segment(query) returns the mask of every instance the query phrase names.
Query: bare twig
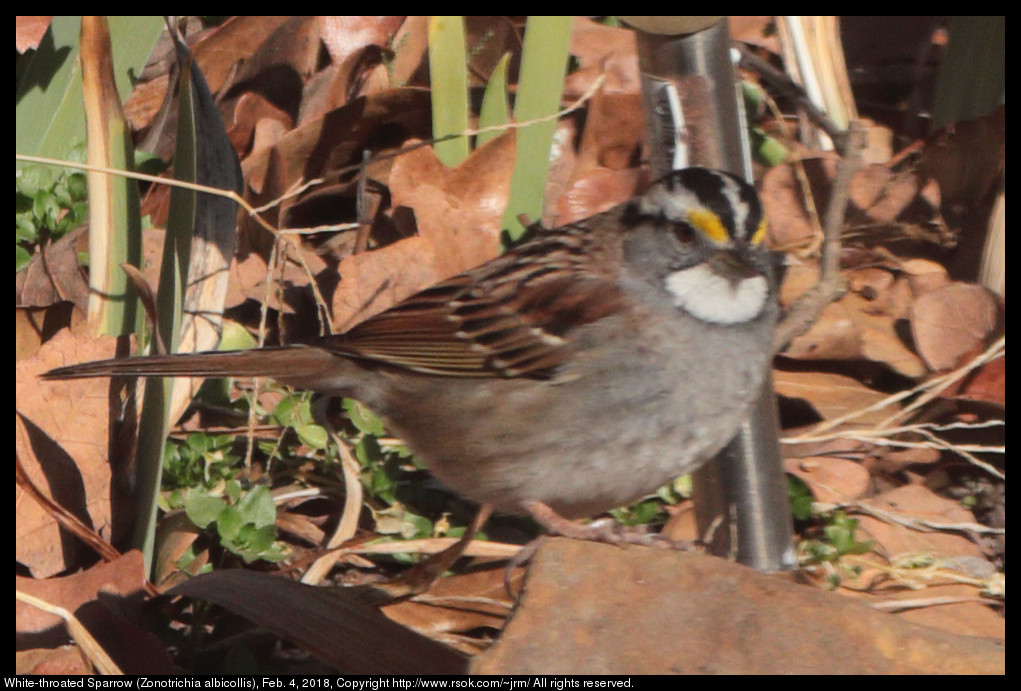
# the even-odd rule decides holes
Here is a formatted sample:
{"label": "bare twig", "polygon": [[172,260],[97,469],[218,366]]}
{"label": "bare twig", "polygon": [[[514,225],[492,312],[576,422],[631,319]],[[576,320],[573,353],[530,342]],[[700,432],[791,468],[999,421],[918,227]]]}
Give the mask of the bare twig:
{"label": "bare twig", "polygon": [[807,331],[827,306],[846,291],[845,283],[839,273],[839,267],[841,242],[840,237],[850,193],[850,182],[863,164],[861,155],[865,142],[865,128],[861,123],[851,122],[846,139],[847,154],[839,161],[831,195],[824,219],[824,237],[821,253],[821,268],[819,282],[790,306],[784,319],[778,327],[774,339],[774,352],[778,352],[784,348],[797,336]]}
{"label": "bare twig", "polygon": [[833,141],[838,152],[846,155],[850,150],[852,145],[849,141],[850,131],[846,132],[813,103],[803,88],[787,75],[756,55],[748,48],[739,42],[734,42],[741,55],[741,66],[756,72],[782,95],[792,99],[806,115],[810,121],[824,131]]}

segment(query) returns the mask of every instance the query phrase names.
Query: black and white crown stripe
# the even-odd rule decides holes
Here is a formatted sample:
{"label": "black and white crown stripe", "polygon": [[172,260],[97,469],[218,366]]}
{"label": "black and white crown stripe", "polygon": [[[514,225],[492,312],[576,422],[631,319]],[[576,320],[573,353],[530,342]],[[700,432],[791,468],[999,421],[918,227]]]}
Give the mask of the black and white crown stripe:
{"label": "black and white crown stripe", "polygon": [[[710,212],[720,223],[727,237],[713,237],[711,233],[709,238],[721,244],[729,240],[757,241],[761,239],[760,229],[763,216],[762,206],[754,187],[733,175],[719,171],[697,168],[687,168],[672,173],[655,184],[644,193],[639,200],[639,212],[646,214],[663,217],[671,221],[681,223],[692,223],[694,214],[702,210]],[[706,233],[706,227],[700,227]]]}

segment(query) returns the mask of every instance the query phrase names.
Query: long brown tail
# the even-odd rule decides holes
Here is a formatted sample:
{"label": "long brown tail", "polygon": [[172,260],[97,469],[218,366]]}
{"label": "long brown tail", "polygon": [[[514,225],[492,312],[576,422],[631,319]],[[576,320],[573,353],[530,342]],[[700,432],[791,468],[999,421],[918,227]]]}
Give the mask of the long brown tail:
{"label": "long brown tail", "polygon": [[102,360],[54,369],[42,375],[43,380],[58,380],[119,376],[162,376],[171,377],[194,376],[216,377],[239,376],[263,376],[285,381],[307,377],[336,362],[338,356],[320,348],[301,346],[284,346],[238,351],[208,352]]}

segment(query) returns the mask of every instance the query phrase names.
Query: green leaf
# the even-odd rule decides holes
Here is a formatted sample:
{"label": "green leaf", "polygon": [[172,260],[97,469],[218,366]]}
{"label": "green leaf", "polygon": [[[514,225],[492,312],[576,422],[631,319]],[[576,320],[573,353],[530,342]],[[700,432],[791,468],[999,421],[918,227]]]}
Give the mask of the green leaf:
{"label": "green leaf", "polygon": [[244,545],[246,553],[255,557],[258,557],[272,546],[276,538],[276,531],[273,525],[257,527],[251,523],[242,528],[238,542]]}
{"label": "green leaf", "polygon": [[812,506],[814,498],[810,489],[806,483],[799,478],[793,475],[787,475],[788,492],[790,499],[792,514],[795,519],[800,520],[808,520],[812,515]]}
{"label": "green leaf", "polygon": [[343,406],[351,421],[360,432],[378,437],[384,435],[384,427],[382,419],[362,404],[354,399],[346,398],[343,401]]}
{"label": "green leaf", "polygon": [[31,254],[23,247],[16,245],[16,272],[20,271],[26,267],[27,267],[31,260]]}
{"label": "green leaf", "polygon": [[[81,70],[78,57],[80,16],[55,16],[39,47],[18,60],[16,70],[16,152],[66,159],[71,147],[85,142],[85,123],[83,103],[81,97]],[[111,39],[115,49],[115,77],[117,90],[123,94],[130,93],[133,75],[139,75],[165,26],[160,16],[110,16],[109,20]]]}
{"label": "green leaf", "polygon": [[197,526],[204,529],[217,520],[221,512],[227,507],[226,503],[222,498],[213,496],[197,491],[188,492],[184,507],[186,514],[191,521]]}
{"label": "green leaf", "polygon": [[556,120],[532,122],[553,115],[559,109],[565,74],[568,62],[572,20],[570,16],[531,16],[526,27],[514,116],[518,124],[531,123],[517,130],[517,159],[512,177],[509,201],[503,219],[503,225],[512,241],[518,241],[526,230],[519,220],[520,215],[536,220],[542,217],[544,195],[550,164],[550,156],[556,125]]}
{"label": "green leaf", "polygon": [[261,485],[254,488],[242,497],[237,504],[237,510],[242,520],[246,523],[251,523],[259,527],[275,525],[276,516],[276,506],[270,491],[266,486]]}
{"label": "green leaf", "polygon": [[248,330],[236,322],[228,320],[224,322],[223,329],[219,346],[219,350],[241,350],[253,348],[257,345],[256,339],[251,334]]}
{"label": "green leaf", "polygon": [[295,431],[301,441],[308,446],[317,450],[321,450],[327,447],[329,439],[329,435],[327,431],[324,427],[313,424],[301,424],[293,426]]}
{"label": "green leaf", "polygon": [[[464,19],[459,16],[431,16],[428,25],[428,45],[433,125],[433,138],[439,138],[468,130],[468,86]],[[454,166],[462,162],[470,152],[470,144],[467,137],[458,136],[448,140],[437,142],[434,147],[437,157],[445,166]]]}
{"label": "green leaf", "polygon": [[240,512],[236,507],[226,506],[216,515],[216,529],[223,545],[228,548],[233,545],[242,528],[244,527],[245,522]]}
{"label": "green leaf", "polygon": [[[483,129],[507,124],[510,120],[510,114],[507,96],[507,68],[511,57],[511,53],[506,53],[502,57],[491,74],[484,93],[479,118],[479,128]],[[477,146],[481,147],[486,143],[500,136],[504,130],[493,130],[495,131],[480,133],[477,138]]]}

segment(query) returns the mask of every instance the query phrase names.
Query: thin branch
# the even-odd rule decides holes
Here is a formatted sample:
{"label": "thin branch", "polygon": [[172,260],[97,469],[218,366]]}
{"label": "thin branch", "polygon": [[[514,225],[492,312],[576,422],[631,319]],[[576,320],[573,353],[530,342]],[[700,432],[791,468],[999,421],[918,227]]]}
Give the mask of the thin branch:
{"label": "thin branch", "polygon": [[817,321],[823,310],[845,292],[846,285],[839,272],[841,241],[840,237],[849,200],[851,180],[861,167],[866,131],[862,124],[856,121],[849,125],[846,138],[846,155],[838,162],[836,175],[824,219],[824,238],[821,251],[821,267],[819,280],[814,287],[796,300],[788,309],[786,316],[778,327],[774,339],[774,352],[779,352],[789,344],[795,337],[804,333]]}

